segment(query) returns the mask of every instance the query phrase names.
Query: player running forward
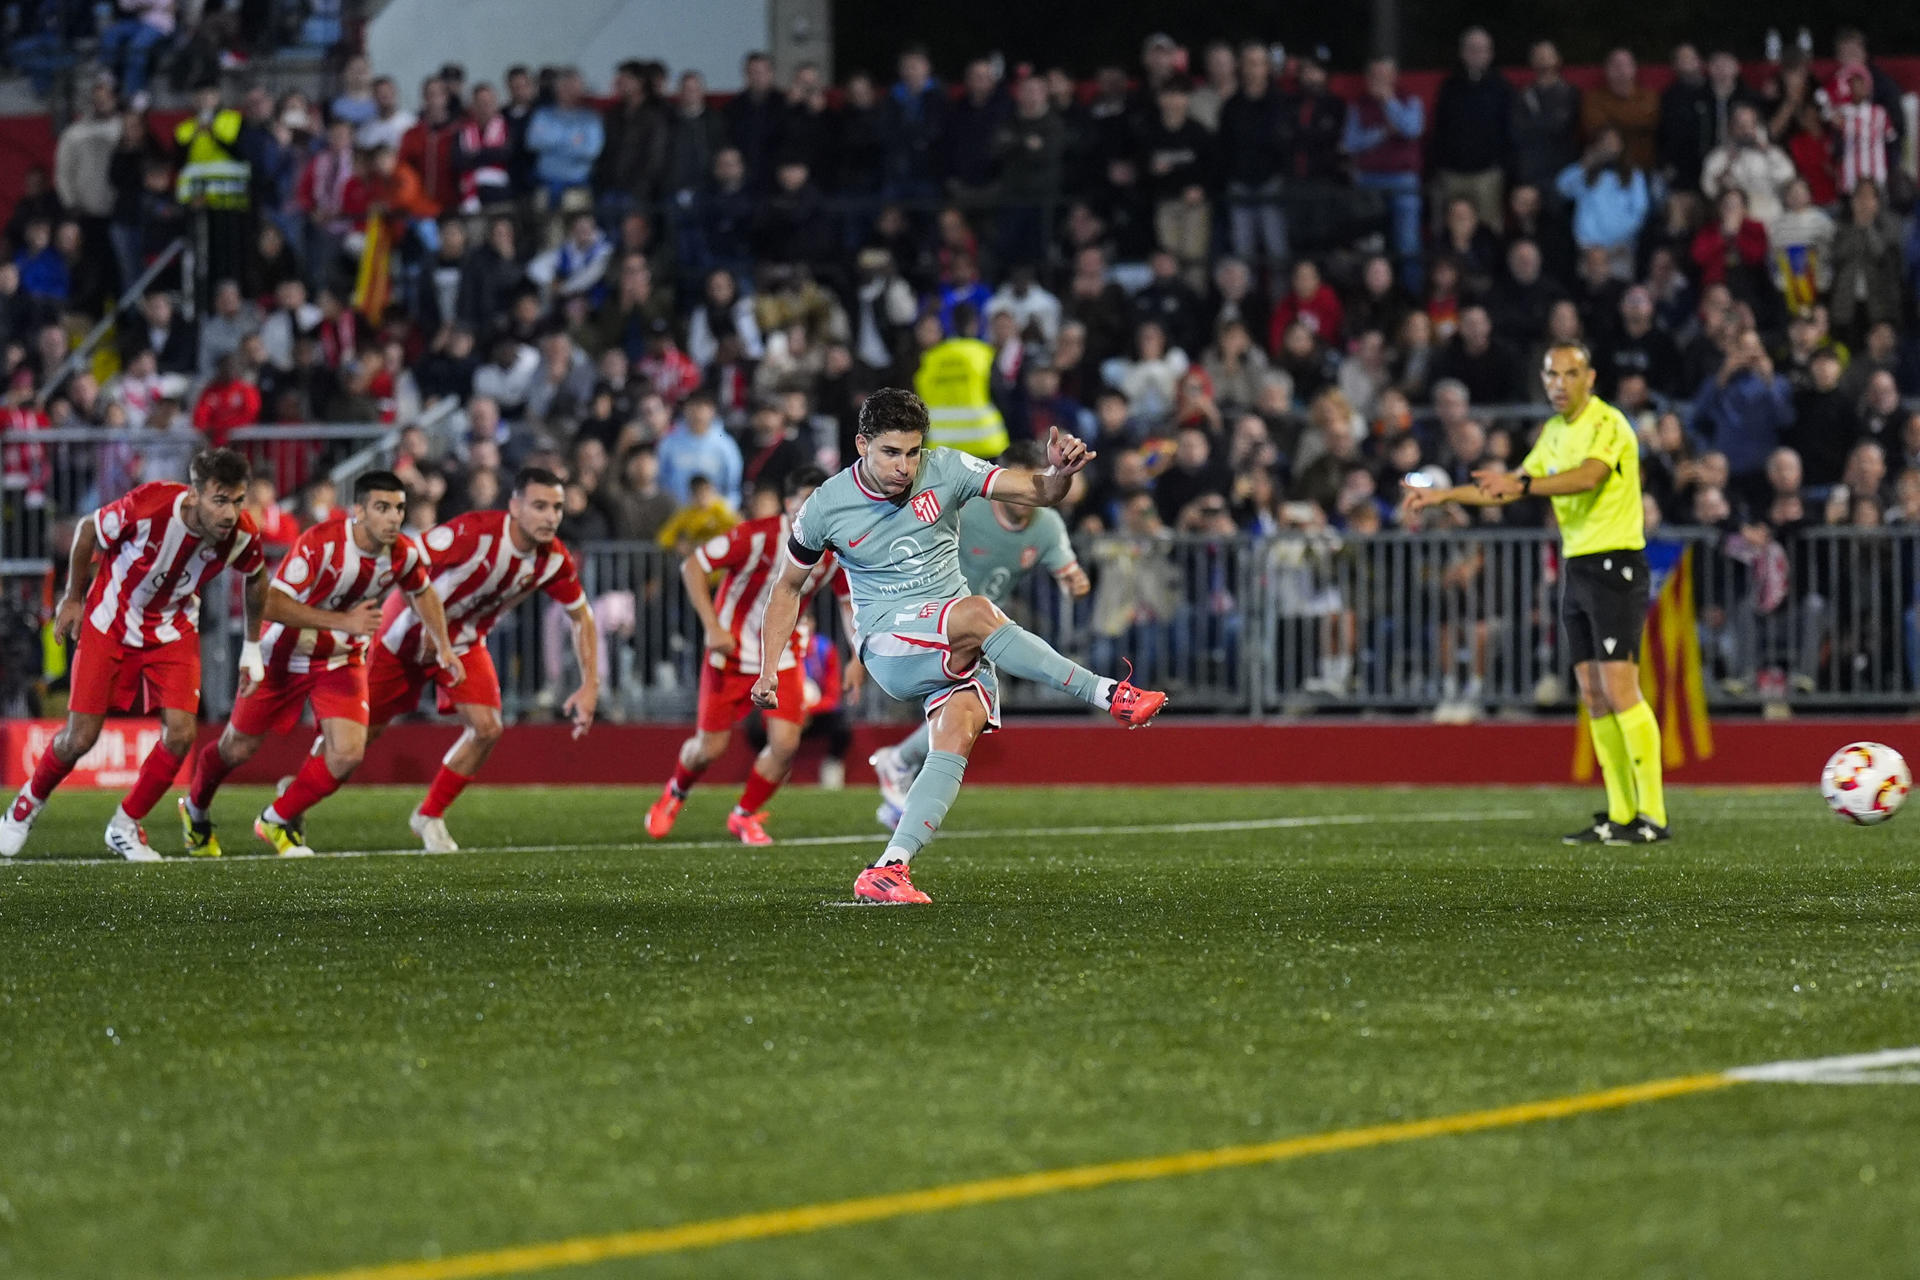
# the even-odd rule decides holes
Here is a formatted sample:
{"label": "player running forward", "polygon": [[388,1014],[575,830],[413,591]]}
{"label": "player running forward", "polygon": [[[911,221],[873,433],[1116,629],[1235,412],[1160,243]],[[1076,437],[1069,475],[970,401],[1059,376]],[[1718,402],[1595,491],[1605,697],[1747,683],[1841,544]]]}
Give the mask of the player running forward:
{"label": "player running forward", "polygon": [[[1045,569],[1072,598],[1086,596],[1091,585],[1073,550],[1065,523],[1056,511],[996,500],[965,504],[961,509],[958,532],[961,571],[969,590],[1002,608],[1033,569]],[[888,830],[896,829],[910,787],[931,750],[932,721],[924,720],[917,730],[902,742],[876,751],[869,761],[876,771],[883,802],[875,816]],[[1038,441],[1022,440],[1011,445],[997,460],[1003,466],[1038,470],[1046,466],[1046,449]]]}
{"label": "player running forward", "polygon": [[832,548],[851,584],[857,630],[855,650],[875,684],[897,699],[919,698],[932,722],[932,750],[907,795],[902,819],[883,856],[856,879],[856,898],[882,903],[924,903],[931,900],[910,882],[910,859],[933,838],[959,791],[969,753],[981,733],[1000,725],[996,669],[1065,690],[1134,728],[1150,722],[1166,703],[1166,694],[1097,675],[1066,658],[1016,624],[984,596],[970,594],[960,568],[958,525],[964,503],[982,497],[1028,507],[1056,505],[1066,497],[1073,476],[1095,456],[1079,440],[1050,432],[1046,468],[997,467],[950,449],[925,446],[929,411],[913,393],[890,387],[869,395],[859,413],[856,462],[824,483],[801,508],[786,545],[787,557],[770,598],[760,634],[763,666],[752,695],[763,710],[779,702],[774,658],[788,646],[811,569]]}
{"label": "player running forward", "polygon": [[[689,791],[704,771],[725,751],[733,728],[750,715],[752,687],[762,670],[760,631],[769,586],[777,576],[793,516],[827,477],[816,467],[796,469],[786,480],[782,513],[747,521],[702,545],[686,558],[680,573],[689,598],[705,630],[706,655],[700,684],[696,732],[682,744],[676,771],[645,816],[645,830],[654,840],[668,836]],[[790,643],[777,652],[776,704],[765,711],[767,740],[726,823],[727,831],[748,846],[773,844],[765,828],[765,806],[789,775],[799,745],[807,704],[801,660]],[[803,606],[822,586],[830,583],[845,607],[847,588],[830,555],[823,555],[806,576],[801,592]],[[724,574],[716,594],[708,579],[716,571]],[[857,664],[851,664],[849,678],[857,681]]]}
{"label": "player running forward", "polygon": [[214,575],[227,568],[245,576],[246,635],[240,667],[251,680],[263,674],[258,641],[268,578],[261,543],[250,517],[242,511],[249,471],[246,459],[227,449],[199,452],[190,463],[190,484],[146,483],[83,519],[75,531],[66,590],[56,613],[55,635],[77,640],[67,723],[38,760],[30,780],[0,819],[0,856],[17,855],[51,793],[94,745],[109,710],[159,709],[164,731],[105,830],[107,849],[133,861],[158,861],[138,823],[170,788],[193,744],[200,697],[199,592]]}
{"label": "player running forward", "polygon": [[1633,427],[1619,411],[1592,394],[1595,378],[1588,349],[1578,342],[1559,342],[1546,351],[1541,378],[1555,412],[1516,473],[1483,469],[1473,473],[1473,484],[1443,489],[1407,488],[1406,506],[1413,511],[1448,501],[1472,505],[1503,505],[1528,496],[1550,498],[1562,536],[1565,561],[1562,622],[1606,788],[1608,808],[1588,827],[1564,837],[1565,844],[1643,844],[1670,839],[1664,798],[1660,734],[1652,710],[1641,697],[1638,658],[1650,598],[1638,443]]}
{"label": "player running forward", "polygon": [[283,856],[310,856],[304,831],[304,813],[339,787],[364,758],[369,713],[366,656],[370,638],[379,628],[381,601],[397,586],[423,618],[441,667],[457,685],[461,664],[448,635],[441,605],[428,580],[426,555],[402,532],[407,498],[401,480],[389,471],[363,473],[354,484],[349,518],[315,524],[294,542],[273,577],[264,612],[265,679],[245,681],[225,731],[197,753],[188,795],[178,802],[188,854],[218,857],[221,851],[210,815],[213,798],[226,775],[254,756],[268,733],[288,734],[311,703],[324,750],[309,756],[284,792],[255,819],[255,834]]}
{"label": "player running forward", "polygon": [[440,710],[456,712],[465,729],[444,758],[424,800],[408,821],[428,852],[456,852],[443,815],[483,765],[503,734],[499,679],[484,640],[498,619],[539,590],[566,608],[583,683],[563,704],[578,738],[592,726],[599,692],[596,627],[572,558],[556,536],[563,512],[564,494],[561,478],[545,469],[524,468],[516,475],[507,511],[473,511],[430,529],[422,538],[435,594],[442,606],[454,649],[464,663],[464,675],[436,663],[435,643],[423,613],[396,595],[388,600],[368,673],[372,741],[394,717],[414,709],[428,683],[437,685]]}

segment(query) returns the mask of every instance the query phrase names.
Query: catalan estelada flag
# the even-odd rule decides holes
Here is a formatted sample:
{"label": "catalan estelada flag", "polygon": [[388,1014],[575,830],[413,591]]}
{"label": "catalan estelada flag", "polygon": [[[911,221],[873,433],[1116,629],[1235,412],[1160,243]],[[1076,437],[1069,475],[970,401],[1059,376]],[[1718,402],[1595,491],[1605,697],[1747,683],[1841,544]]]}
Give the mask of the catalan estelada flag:
{"label": "catalan estelada flag", "polygon": [[1790,312],[1797,313],[1809,310],[1818,302],[1817,265],[1817,251],[1811,244],[1786,245],[1775,251],[1776,264],[1785,301]]}
{"label": "catalan estelada flag", "polygon": [[385,218],[376,213],[369,217],[352,300],[353,308],[377,325],[385,314],[391,291],[392,235]]}
{"label": "catalan estelada flag", "polygon": [[[1645,550],[1653,577],[1653,601],[1643,633],[1640,666],[1641,693],[1653,709],[1661,729],[1663,768],[1673,770],[1691,761],[1710,759],[1714,752],[1699,645],[1695,600],[1695,547],[1654,540]],[[1573,780],[1587,783],[1596,777],[1596,765],[1584,703],[1580,705],[1572,771]]]}

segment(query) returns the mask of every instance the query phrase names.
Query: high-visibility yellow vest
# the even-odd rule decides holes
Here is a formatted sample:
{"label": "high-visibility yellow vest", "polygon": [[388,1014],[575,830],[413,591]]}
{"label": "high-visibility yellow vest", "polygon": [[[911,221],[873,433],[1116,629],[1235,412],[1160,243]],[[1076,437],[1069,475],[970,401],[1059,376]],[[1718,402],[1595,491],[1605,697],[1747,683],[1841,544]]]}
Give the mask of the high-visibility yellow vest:
{"label": "high-visibility yellow vest", "polygon": [[1008,447],[1009,439],[1004,420],[992,401],[990,389],[995,353],[991,345],[973,338],[957,337],[941,342],[924,353],[915,378],[915,390],[928,407],[930,423],[928,444],[954,448],[984,458],[995,458]]}
{"label": "high-visibility yellow vest", "polygon": [[232,150],[242,129],[242,117],[237,110],[225,109],[217,112],[210,124],[204,125],[195,116],[182,120],[176,128],[175,137],[186,158],[176,183],[176,196],[180,203],[189,203],[197,197],[204,197],[208,209],[246,210],[250,202],[250,166]]}

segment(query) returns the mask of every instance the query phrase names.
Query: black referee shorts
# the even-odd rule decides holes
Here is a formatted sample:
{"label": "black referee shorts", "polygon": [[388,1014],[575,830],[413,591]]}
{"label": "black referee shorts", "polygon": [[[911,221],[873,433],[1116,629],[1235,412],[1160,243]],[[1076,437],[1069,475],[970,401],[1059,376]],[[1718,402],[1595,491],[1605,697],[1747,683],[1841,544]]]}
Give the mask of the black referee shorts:
{"label": "black referee shorts", "polygon": [[1562,603],[1562,622],[1571,659],[1574,663],[1593,661],[1638,661],[1650,597],[1650,574],[1644,552],[1637,550],[1594,553],[1570,558],[1566,563]]}

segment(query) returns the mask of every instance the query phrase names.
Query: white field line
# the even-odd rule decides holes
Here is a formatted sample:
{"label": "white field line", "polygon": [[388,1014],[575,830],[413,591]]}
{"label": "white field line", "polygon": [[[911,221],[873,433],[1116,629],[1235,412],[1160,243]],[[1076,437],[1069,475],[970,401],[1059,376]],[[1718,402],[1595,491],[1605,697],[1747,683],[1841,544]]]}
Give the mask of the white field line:
{"label": "white field line", "polygon": [[[1818,1084],[1920,1084],[1920,1046],[1806,1060],[1776,1062],[1733,1069],[1726,1073],[1729,1077],[1748,1082]],[[1907,1070],[1894,1070],[1901,1067],[1914,1068]]]}
{"label": "white field line", "polygon": [[[1068,836],[1097,836],[1179,834],[1348,826],[1459,823],[1521,820],[1538,816],[1531,810],[1492,810],[1483,812],[1416,815],[1335,814],[1203,822],[941,831],[938,842]],[[581,843],[474,847],[461,852],[529,854],[617,850],[702,851],[742,849],[739,840],[645,842],[627,845]],[[882,843],[887,835],[876,827],[875,831],[841,835],[778,839],[772,848],[860,845]],[[281,859],[251,854],[228,858],[193,858],[169,855],[161,865],[232,865],[270,861],[305,862],[309,858]],[[318,859],[439,856],[417,848],[373,850],[315,851]],[[29,858],[12,859],[14,866],[78,866],[135,865],[118,858]]]}

